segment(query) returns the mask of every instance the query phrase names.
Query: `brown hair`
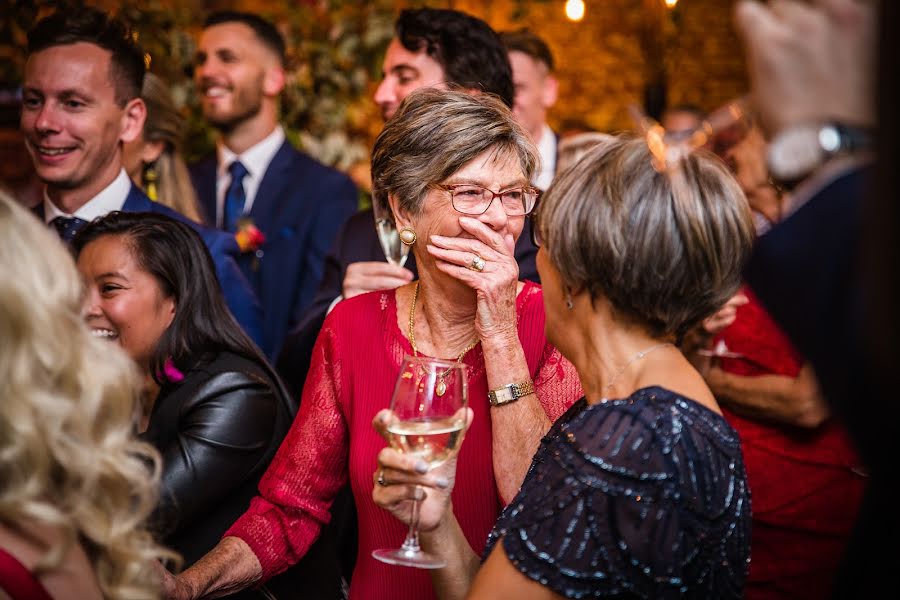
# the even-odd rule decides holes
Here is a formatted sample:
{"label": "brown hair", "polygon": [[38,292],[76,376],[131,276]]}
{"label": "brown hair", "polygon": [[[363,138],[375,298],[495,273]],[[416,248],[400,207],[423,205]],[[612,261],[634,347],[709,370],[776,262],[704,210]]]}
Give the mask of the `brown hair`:
{"label": "brown hair", "polygon": [[651,164],[651,154],[644,140],[623,138],[591,149],[577,164],[560,175],[540,203],[538,225],[550,259],[568,285],[588,290],[593,300],[601,296],[608,299],[618,316],[644,326],[653,336],[674,335],[680,338],[687,330],[717,310],[739,288],[742,269],[749,255],[754,235],[746,198],[725,166],[711,154],[699,152],[690,155],[681,163],[679,193],[673,193],[672,174],[656,172]]}
{"label": "brown hair", "polygon": [[373,198],[385,214],[389,214],[388,195],[394,195],[403,209],[413,214],[419,213],[429,185],[444,181],[472,160],[487,151],[516,155],[526,180],[531,178],[538,160],[536,149],[523,129],[517,124],[508,108],[493,95],[423,88],[413,92],[404,100],[395,116],[388,121],[375,143],[372,156]]}

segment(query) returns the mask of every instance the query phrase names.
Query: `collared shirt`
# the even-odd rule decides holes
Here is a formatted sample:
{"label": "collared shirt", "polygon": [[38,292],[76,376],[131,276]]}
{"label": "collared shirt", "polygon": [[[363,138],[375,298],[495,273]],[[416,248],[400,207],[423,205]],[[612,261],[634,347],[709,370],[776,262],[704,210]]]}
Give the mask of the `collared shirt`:
{"label": "collared shirt", "polygon": [[532,184],[545,192],[555,176],[557,147],[557,141],[556,136],[550,127],[545,122],[541,134],[540,139],[537,143],[537,147],[541,161],[540,170],[536,171],[532,179]]}
{"label": "collared shirt", "polygon": [[45,189],[43,202],[45,223],[50,224],[56,217],[74,217],[90,222],[113,211],[122,210],[126,199],[131,189],[132,182],[123,167],[118,176],[105,188],[95,196],[71,214],[65,212],[58,208],[50,199]]}
{"label": "collared shirt", "polygon": [[247,170],[247,174],[242,181],[245,194],[244,215],[250,212],[262,179],[271,161],[284,142],[285,136],[282,126],[278,125],[271,134],[258,143],[241,154],[237,155],[220,142],[217,147],[218,159],[216,190],[216,223],[218,227],[222,228],[224,197],[231,180],[231,176],[228,169],[234,160],[239,160]]}

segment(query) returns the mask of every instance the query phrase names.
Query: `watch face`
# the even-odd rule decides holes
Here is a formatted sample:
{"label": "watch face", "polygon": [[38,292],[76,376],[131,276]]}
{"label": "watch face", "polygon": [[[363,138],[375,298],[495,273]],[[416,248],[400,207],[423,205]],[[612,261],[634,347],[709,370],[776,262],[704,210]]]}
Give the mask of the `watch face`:
{"label": "watch face", "polygon": [[809,173],[823,162],[825,155],[819,140],[819,128],[814,126],[790,128],[778,134],[771,143],[768,150],[768,164],[770,172],[777,181],[797,181]]}

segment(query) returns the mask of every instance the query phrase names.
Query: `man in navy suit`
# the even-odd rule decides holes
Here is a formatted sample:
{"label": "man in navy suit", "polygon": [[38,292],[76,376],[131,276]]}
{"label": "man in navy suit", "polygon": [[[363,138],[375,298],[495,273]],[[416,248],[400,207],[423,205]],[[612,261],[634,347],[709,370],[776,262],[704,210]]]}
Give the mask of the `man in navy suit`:
{"label": "man in navy suit", "polygon": [[205,118],[220,133],[216,154],[193,166],[190,172],[208,223],[231,233],[253,224],[266,238],[259,247],[247,250],[238,262],[263,304],[265,352],[271,357],[280,347],[285,335],[310,304],[322,277],[324,259],[341,224],[358,209],[357,190],[349,178],[292,148],[278,122],[279,97],[284,87],[285,42],[270,22],[249,13],[219,12],[208,17],[198,43],[194,75]]}
{"label": "man in navy suit", "polygon": [[[143,51],[133,41],[126,27],[97,9],[85,7],[74,13],[58,12],[40,21],[29,34],[22,107],[21,127],[38,176],[47,185],[43,202],[35,208],[36,214],[68,241],[87,222],[115,210],[163,212],[189,223],[186,218],[150,200],[131,182],[122,166],[122,145],[141,134],[147,110],[139,95],[145,71]],[[236,264],[237,245],[232,236],[224,236],[191,223],[204,238],[212,255],[229,308],[250,336],[258,342],[263,338],[259,304]]]}
{"label": "man in navy suit", "polygon": [[[744,1],[737,4],[736,24],[744,39],[757,114],[771,136],[769,166],[776,178],[801,180],[793,199],[801,205],[795,212],[759,239],[747,271],[747,280],[801,352],[811,360],[825,396],[854,439],[869,473],[868,487],[834,587],[833,598],[892,598],[897,589],[895,572],[900,520],[896,505],[897,447],[900,406],[896,400],[896,249],[896,167],[897,128],[896,59],[897,4],[833,0],[808,3],[784,0],[776,6]],[[880,28],[879,71],[875,72],[875,39]],[[874,132],[878,132],[878,157],[872,157]]]}

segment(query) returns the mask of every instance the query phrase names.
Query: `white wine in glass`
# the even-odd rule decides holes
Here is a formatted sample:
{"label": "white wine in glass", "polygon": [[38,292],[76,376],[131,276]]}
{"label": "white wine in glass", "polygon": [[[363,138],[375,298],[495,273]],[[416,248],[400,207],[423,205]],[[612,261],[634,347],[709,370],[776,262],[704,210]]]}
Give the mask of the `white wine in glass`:
{"label": "white wine in glass", "polygon": [[378,238],[386,258],[389,263],[400,267],[404,266],[409,252],[409,247],[401,242],[395,223],[392,219],[386,218],[377,218],[375,224]]}
{"label": "white wine in glass", "polygon": [[[463,440],[466,420],[467,394],[466,366],[457,362],[421,357],[405,356],[391,402],[391,422],[388,428],[391,446],[399,452],[421,458],[432,469],[455,455]],[[374,558],[390,564],[429,569],[446,567],[446,561],[421,550],[417,531],[420,501],[414,501],[408,534],[401,548],[376,550],[372,554]]]}
{"label": "white wine in glass", "polygon": [[422,459],[427,463],[430,469],[437,467],[455,454],[459,447],[463,437],[465,418],[463,413],[462,419],[457,415],[448,418],[433,421],[425,420],[395,421],[387,429],[390,434],[390,443],[392,447],[402,453],[412,455]]}

